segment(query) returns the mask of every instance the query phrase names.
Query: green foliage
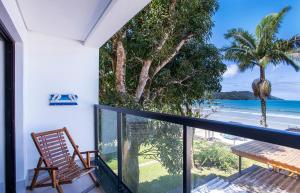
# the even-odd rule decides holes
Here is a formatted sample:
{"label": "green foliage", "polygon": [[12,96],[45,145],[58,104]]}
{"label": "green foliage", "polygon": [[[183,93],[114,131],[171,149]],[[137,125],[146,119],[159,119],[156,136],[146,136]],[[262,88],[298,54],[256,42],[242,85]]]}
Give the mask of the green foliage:
{"label": "green foliage", "polygon": [[[124,30],[128,31],[127,38],[125,43],[129,51],[127,55],[137,63],[141,63],[133,57],[145,58],[152,57],[154,52],[155,54],[156,64],[174,51],[174,48],[183,37],[192,33],[198,39],[203,41],[208,39],[211,34],[211,28],[213,25],[211,18],[218,6],[216,1],[212,0],[183,0],[179,1],[161,0],[154,0],[142,11],[133,19],[127,25]],[[170,34],[166,43],[161,52],[156,52],[155,49],[159,42],[166,34]],[[173,2],[175,2],[175,8],[171,8]]]}
{"label": "green foliage", "polygon": [[[179,1],[161,0],[154,0],[119,31],[124,32],[125,36],[122,41],[126,52],[126,81],[127,93],[121,96],[116,92],[115,85],[115,71],[112,61],[114,52],[111,39],[100,49],[100,102],[103,104],[148,110],[180,114],[179,107],[184,103],[192,104],[193,101],[204,97],[204,92],[215,92],[221,89],[220,81],[226,68],[221,59],[221,55],[218,49],[207,43],[211,35],[211,30],[213,26],[212,16],[218,8],[217,0],[183,0]],[[138,104],[134,99],[144,59],[153,59],[149,72],[150,80],[148,81],[141,100]],[[156,76],[152,77],[153,73],[158,65],[175,51],[175,47],[189,34],[193,37],[176,55]],[[165,44],[160,48],[157,47],[165,40]],[[176,2],[174,8],[172,8],[172,2]]]}
{"label": "green foliage", "polygon": [[204,99],[209,92],[218,92],[222,89],[220,83],[222,79],[222,75],[226,68],[222,62],[220,52],[212,45],[207,44],[205,45],[201,45],[196,41],[192,41],[186,46],[185,46],[175,59],[166,66],[152,83],[154,88],[165,88],[163,94],[153,100],[154,104],[163,104],[170,107],[170,113],[178,113],[178,105],[184,104],[188,104],[192,105],[196,100]]}
{"label": "green foliage", "polygon": [[271,14],[263,18],[256,28],[256,36],[258,40],[258,51],[262,53],[263,54],[264,53],[267,46],[270,46],[270,43],[277,39],[276,35],[278,32],[283,19],[286,14],[291,8],[292,7],[284,7],[280,12]]}
{"label": "green foliage", "polygon": [[[157,160],[167,169],[168,173],[173,175],[182,173],[183,154],[182,133],[182,127],[178,125],[168,123],[159,121],[151,121],[149,125],[152,129],[154,135],[146,139],[144,144],[150,146],[150,151],[147,152],[151,154],[148,158]],[[148,155],[142,152],[141,152],[144,156]]]}
{"label": "green foliage", "polygon": [[224,144],[225,143],[215,142],[211,142],[202,140],[194,143],[195,147],[194,146],[195,151],[194,156],[195,162],[198,167],[215,167],[222,170],[229,171],[227,170],[237,169],[238,167],[238,157],[231,152],[230,147]]}

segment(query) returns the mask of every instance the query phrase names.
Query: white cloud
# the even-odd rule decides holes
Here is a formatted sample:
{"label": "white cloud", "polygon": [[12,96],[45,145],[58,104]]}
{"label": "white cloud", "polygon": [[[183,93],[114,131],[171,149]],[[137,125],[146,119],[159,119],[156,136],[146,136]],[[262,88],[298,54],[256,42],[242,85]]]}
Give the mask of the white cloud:
{"label": "white cloud", "polygon": [[238,72],[238,66],[236,65],[231,65],[227,66],[227,69],[223,75],[223,78],[227,78],[235,76]]}

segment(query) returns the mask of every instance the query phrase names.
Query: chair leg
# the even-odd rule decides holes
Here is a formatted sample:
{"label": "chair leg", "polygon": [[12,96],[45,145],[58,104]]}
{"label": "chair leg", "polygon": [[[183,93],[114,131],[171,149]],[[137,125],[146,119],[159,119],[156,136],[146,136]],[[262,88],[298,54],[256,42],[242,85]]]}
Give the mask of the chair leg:
{"label": "chair leg", "polygon": [[[39,170],[35,170],[34,173],[34,174],[31,184],[29,188],[30,190],[34,190],[33,189],[36,184],[37,178],[38,178]],[[42,158],[39,158],[38,165],[37,163],[37,168],[40,168],[42,164],[43,160]]]}
{"label": "chair leg", "polygon": [[29,188],[31,190],[33,190],[34,186],[35,187],[39,172],[39,170],[35,170],[33,178],[31,184]]}
{"label": "chair leg", "polygon": [[89,175],[94,183],[98,188],[99,184],[99,183],[93,173],[89,173]]}
{"label": "chair leg", "polygon": [[60,184],[58,183],[56,183],[56,189],[58,193],[64,193],[64,192]]}
{"label": "chair leg", "polygon": [[55,188],[56,188],[57,183],[56,176],[56,171],[54,170],[51,171],[52,187]]}

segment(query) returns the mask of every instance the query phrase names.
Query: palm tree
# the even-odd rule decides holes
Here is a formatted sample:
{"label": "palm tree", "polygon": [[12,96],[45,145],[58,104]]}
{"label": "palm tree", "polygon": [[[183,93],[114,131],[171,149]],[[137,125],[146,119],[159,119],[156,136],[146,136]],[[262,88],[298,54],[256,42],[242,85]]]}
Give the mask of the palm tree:
{"label": "palm tree", "polygon": [[253,92],[255,96],[260,98],[261,102],[261,125],[267,128],[266,115],[266,100],[269,95],[270,97],[271,89],[271,83],[266,79],[265,70],[268,65],[273,64],[271,65],[285,64],[293,67],[297,71],[299,71],[300,51],[300,35],[295,35],[289,39],[281,39],[276,36],[282,22],[283,18],[290,9],[290,7],[285,7],[280,12],[271,14],[264,17],[258,25],[257,24],[255,35],[252,34],[245,30],[239,28],[230,30],[225,34],[225,38],[231,41],[231,45],[222,49],[225,51],[225,59],[237,63],[241,72],[258,66],[260,70],[260,78],[253,81],[252,86]]}

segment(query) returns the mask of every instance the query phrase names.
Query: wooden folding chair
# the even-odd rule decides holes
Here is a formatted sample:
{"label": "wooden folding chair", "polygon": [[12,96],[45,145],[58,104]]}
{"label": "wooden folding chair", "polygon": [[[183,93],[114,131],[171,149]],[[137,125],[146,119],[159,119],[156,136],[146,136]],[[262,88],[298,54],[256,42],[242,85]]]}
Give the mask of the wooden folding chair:
{"label": "wooden folding chair", "polygon": [[[40,156],[37,166],[34,170],[34,174],[31,185],[28,187],[31,191],[34,188],[49,186],[55,187],[58,193],[63,193],[63,188],[62,190],[61,184],[70,184],[75,180],[87,174],[89,175],[97,187],[99,185],[96,178],[93,173],[94,167],[91,166],[90,153],[97,153],[97,151],[92,151],[80,152],[77,145],[74,142],[67,129],[61,129],[39,133],[32,133],[31,135]],[[49,173],[49,177],[38,180],[38,176],[40,171],[45,170]],[[74,149],[74,153],[71,156],[67,146],[65,135]],[[77,155],[81,164],[80,164],[74,160]],[[82,154],[86,154],[86,159],[83,158]],[[41,167],[44,162],[45,167]]]}

